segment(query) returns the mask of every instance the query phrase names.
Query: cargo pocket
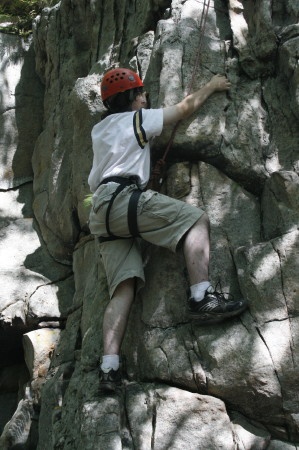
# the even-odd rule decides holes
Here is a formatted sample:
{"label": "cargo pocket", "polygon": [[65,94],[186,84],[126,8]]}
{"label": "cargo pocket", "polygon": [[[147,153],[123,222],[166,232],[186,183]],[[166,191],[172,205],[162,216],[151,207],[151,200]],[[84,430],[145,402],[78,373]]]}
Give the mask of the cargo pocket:
{"label": "cargo pocket", "polygon": [[180,211],[182,206],[182,202],[154,191],[149,190],[143,193],[140,198],[139,206],[138,210],[138,214],[142,215],[143,214],[161,219],[167,223],[171,223],[175,221]]}

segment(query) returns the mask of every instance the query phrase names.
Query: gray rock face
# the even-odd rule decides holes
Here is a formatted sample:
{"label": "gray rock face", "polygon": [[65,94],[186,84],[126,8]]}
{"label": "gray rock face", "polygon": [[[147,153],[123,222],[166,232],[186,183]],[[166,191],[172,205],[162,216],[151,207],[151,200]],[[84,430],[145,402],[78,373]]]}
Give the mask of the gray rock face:
{"label": "gray rock face", "polygon": [[[30,445],[41,450],[64,449],[239,449],[297,449],[299,440],[298,392],[299,364],[299,230],[299,142],[298,1],[211,1],[203,36],[200,30],[201,17],[209,2],[170,0],[134,2],[84,2],[63,0],[52,8],[46,8],[35,22],[32,45],[12,36],[1,35],[1,174],[0,262],[2,295],[0,306],[0,398],[10,415],[0,415],[2,433],[0,444],[6,449]],[[106,280],[96,241],[88,234],[88,212],[82,201],[89,192],[87,180],[92,161],[90,130],[103,113],[99,85],[103,72],[117,63],[140,71],[154,107],[170,105],[184,97],[190,88],[197,89],[215,73],[226,74],[232,83],[230,93],[212,96],[199,111],[179,126],[168,159],[167,178],[161,190],[169,195],[205,209],[211,220],[211,281],[236,297],[245,295],[251,307],[241,317],[217,326],[202,327],[188,321],[186,311],[186,279],[183,256],[144,243],[146,286],[135,298],[123,347],[124,385],[114,396],[101,396],[98,391],[97,364],[102,351],[101,323],[108,300]],[[172,130],[168,129],[154,142],[153,159],[161,158]],[[199,66],[192,77],[201,38]],[[8,383],[8,373],[16,373]]]}

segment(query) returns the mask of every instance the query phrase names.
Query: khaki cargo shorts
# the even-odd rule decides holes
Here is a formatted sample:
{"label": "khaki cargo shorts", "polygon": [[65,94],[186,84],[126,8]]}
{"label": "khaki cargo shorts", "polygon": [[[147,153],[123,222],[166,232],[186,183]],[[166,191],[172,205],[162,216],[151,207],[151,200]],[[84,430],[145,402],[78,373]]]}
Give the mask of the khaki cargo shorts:
{"label": "khaki cargo shorts", "polygon": [[[137,217],[139,232],[142,239],[156,245],[164,247],[175,252],[179,242],[186,232],[194,225],[204,212],[198,208],[151,190],[147,190],[141,194],[138,204]],[[134,184],[127,187],[117,195],[113,203],[109,218],[110,229],[113,234],[128,239],[119,239],[100,243],[100,252],[106,272],[110,297],[112,297],[115,290],[119,283],[129,278],[137,277],[138,281],[138,289],[144,285],[145,280],[141,253],[139,239],[130,238],[127,219],[128,205],[131,193],[134,189]],[[105,223],[107,208],[112,195],[119,184],[113,182],[105,185],[101,185],[93,195],[89,224],[91,233],[97,236],[107,236]]]}

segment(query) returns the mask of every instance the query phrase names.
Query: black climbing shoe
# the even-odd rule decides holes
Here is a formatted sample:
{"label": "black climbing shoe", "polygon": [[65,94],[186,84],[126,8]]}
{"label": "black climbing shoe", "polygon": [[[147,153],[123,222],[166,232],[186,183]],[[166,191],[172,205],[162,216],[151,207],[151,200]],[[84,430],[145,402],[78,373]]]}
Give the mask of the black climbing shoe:
{"label": "black climbing shoe", "polygon": [[214,291],[211,285],[206,291],[204,299],[199,302],[195,301],[193,298],[189,298],[188,303],[188,308],[189,318],[196,320],[197,323],[202,324],[210,324],[217,323],[240,314],[248,307],[248,303],[245,299],[235,300],[231,294],[226,294],[222,292],[217,292],[216,288],[220,284],[218,283]]}
{"label": "black climbing shoe", "polygon": [[103,372],[101,368],[99,370],[99,377],[100,381],[99,390],[102,392],[115,392],[117,387],[121,385],[121,371],[120,369],[116,370],[116,371],[112,369],[107,373]]}

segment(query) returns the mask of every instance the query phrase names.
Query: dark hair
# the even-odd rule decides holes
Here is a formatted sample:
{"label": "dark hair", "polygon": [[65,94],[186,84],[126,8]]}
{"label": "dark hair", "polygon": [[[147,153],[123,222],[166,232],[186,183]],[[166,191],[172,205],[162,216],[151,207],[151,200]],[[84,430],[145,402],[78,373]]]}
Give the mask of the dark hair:
{"label": "dark hair", "polygon": [[120,113],[124,112],[131,111],[132,101],[136,100],[137,96],[143,93],[143,87],[138,87],[121,92],[107,99],[103,103],[107,110],[103,113],[102,118],[103,119],[111,114]]}

